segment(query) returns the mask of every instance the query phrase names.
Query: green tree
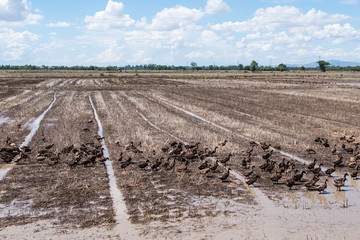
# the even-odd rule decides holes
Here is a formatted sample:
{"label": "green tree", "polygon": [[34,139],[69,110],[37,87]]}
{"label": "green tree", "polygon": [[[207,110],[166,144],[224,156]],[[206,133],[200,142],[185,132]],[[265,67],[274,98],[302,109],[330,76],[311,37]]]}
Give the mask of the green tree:
{"label": "green tree", "polygon": [[319,67],[322,72],[325,72],[326,71],[326,67],[330,65],[330,63],[322,60],[320,60],[317,62],[319,65]]}
{"label": "green tree", "polygon": [[238,67],[239,70],[244,70],[244,68],[243,64],[239,64]]}
{"label": "green tree", "polygon": [[277,69],[282,72],[285,71],[289,70],[288,69],[286,65],[282,63],[278,65]]}
{"label": "green tree", "polygon": [[190,64],[193,70],[195,70],[197,67],[198,66],[196,62],[191,62]]}
{"label": "green tree", "polygon": [[301,71],[305,71],[305,67],[303,66],[301,66],[300,69]]}
{"label": "green tree", "polygon": [[253,72],[255,72],[256,71],[258,67],[258,63],[254,60],[253,60],[250,65],[252,73]]}

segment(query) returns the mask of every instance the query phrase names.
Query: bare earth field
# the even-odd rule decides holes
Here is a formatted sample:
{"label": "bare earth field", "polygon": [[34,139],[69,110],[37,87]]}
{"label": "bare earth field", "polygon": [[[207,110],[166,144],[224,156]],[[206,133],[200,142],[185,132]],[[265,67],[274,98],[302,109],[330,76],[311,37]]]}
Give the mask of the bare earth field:
{"label": "bare earth field", "polygon": [[[359,183],[355,175],[360,159],[360,73],[344,72],[339,73],[299,72],[275,73],[213,72],[128,72],[46,71],[42,72],[0,71],[0,239],[275,239],[359,239],[360,200]],[[315,159],[315,169],[308,168]],[[341,180],[345,173],[353,175]],[[325,173],[333,167],[333,173]]]}

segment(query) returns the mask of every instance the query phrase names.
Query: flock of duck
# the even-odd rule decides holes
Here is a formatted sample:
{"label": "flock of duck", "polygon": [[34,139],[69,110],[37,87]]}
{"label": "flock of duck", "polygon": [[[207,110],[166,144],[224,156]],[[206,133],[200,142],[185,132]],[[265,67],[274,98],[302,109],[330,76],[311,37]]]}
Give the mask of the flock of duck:
{"label": "flock of duck", "polygon": [[[279,181],[282,180],[281,184],[286,184],[291,190],[294,185],[303,185],[307,190],[314,191],[324,192],[328,186],[329,177],[338,169],[346,167],[353,170],[346,172],[343,177],[334,179],[332,182],[338,191],[344,186],[348,176],[354,179],[357,179],[360,167],[358,162],[360,159],[360,143],[355,141],[354,136],[347,137],[345,136],[340,138],[341,144],[338,148],[336,143],[332,147],[328,140],[323,138],[318,137],[313,141],[321,146],[323,146],[325,150],[328,150],[334,158],[333,162],[333,167],[327,169],[323,169],[323,163],[316,164],[319,162],[316,158],[308,165],[301,165],[300,169],[296,169],[296,165],[284,158],[279,162],[270,159],[272,158],[274,148],[270,148],[269,144],[262,143],[260,146],[264,151],[262,157],[264,162],[258,166],[254,165],[250,167],[253,149],[257,144],[253,142],[250,142],[251,146],[246,151],[247,156],[243,158],[242,165],[245,169],[244,176],[251,178],[246,182],[250,185],[260,178],[260,173],[255,174],[255,169],[261,172],[265,179],[269,180],[275,184],[279,184]],[[316,154],[316,150],[308,148],[306,151],[308,155]],[[303,175],[312,176],[310,179],[305,180]],[[316,184],[321,180],[322,184]],[[344,156],[349,159],[345,161]]]}
{"label": "flock of duck", "polygon": [[[274,160],[274,153],[281,147],[277,146],[272,148],[270,144],[264,143],[259,144],[252,141],[249,142],[250,146],[243,152],[243,158],[241,162],[242,168],[242,173],[246,178],[245,183],[249,186],[256,184],[260,180],[264,182],[269,181],[275,184],[285,184],[290,190],[297,185],[303,185],[308,191],[318,191],[321,193],[325,192],[328,185],[329,179],[336,170],[347,167],[352,171],[345,173],[343,177],[334,179],[332,183],[339,191],[344,186],[348,176],[356,180],[360,167],[358,163],[360,159],[360,154],[359,150],[360,143],[355,141],[354,135],[350,137],[340,137],[341,143],[338,148],[336,144],[332,146],[327,139],[321,138],[316,138],[314,142],[326,150],[330,151],[332,156],[334,156],[333,167],[326,169],[323,168],[324,163],[320,163],[316,158],[308,165],[300,164],[296,165],[292,162],[283,158],[279,161]],[[190,164],[194,164],[198,170],[198,174],[212,174],[222,172],[218,177],[221,181],[227,181],[230,174],[231,168],[227,166],[232,158],[232,154],[228,154],[222,158],[218,158],[216,154],[218,149],[226,145],[227,139],[217,145],[214,149],[200,148],[200,142],[193,144],[184,144],[180,142],[174,141],[164,146],[160,150],[160,155],[156,153],[156,150],[152,150],[153,157],[144,157],[141,148],[141,143],[135,144],[132,142],[125,146],[118,159],[120,163],[121,168],[126,169],[130,164],[137,165],[141,169],[147,169],[155,171],[163,170],[167,171],[171,170],[179,172],[186,172]],[[262,148],[260,155],[263,162],[258,162],[259,153],[255,154],[254,148]],[[309,155],[316,154],[316,150],[308,148],[305,152]],[[343,159],[349,157],[349,162]],[[119,140],[114,143],[120,145]],[[305,179],[305,174],[309,179]],[[219,171],[222,167],[223,171]]]}
{"label": "flock of duck", "polygon": [[[53,166],[62,162],[70,166],[71,167],[75,167],[79,165],[82,165],[86,167],[90,166],[94,166],[96,162],[103,163],[108,159],[104,157],[103,148],[101,142],[101,137],[95,134],[94,140],[76,147],[73,144],[69,146],[65,147],[59,151],[54,150],[54,144],[48,144],[43,148],[36,153],[35,158],[38,163],[44,163]],[[23,164],[31,162],[31,157],[29,156],[33,150],[28,146],[17,147],[14,142],[10,142],[10,138],[7,138],[6,142],[6,146],[0,149],[0,159],[5,163],[12,163]],[[43,142],[46,142],[45,138],[42,138]]]}
{"label": "flock of duck", "polygon": [[[309,190],[324,192],[328,186],[329,178],[338,169],[346,167],[351,170],[345,173],[343,177],[334,179],[332,183],[339,191],[344,186],[348,176],[354,179],[357,178],[360,167],[358,162],[360,159],[360,143],[355,140],[354,136],[347,137],[345,136],[340,138],[341,144],[332,146],[327,139],[318,137],[314,141],[334,156],[332,167],[323,171],[323,163],[314,158],[313,162],[307,165],[298,165],[298,167],[292,162],[283,158],[279,161],[274,160],[274,150],[279,149],[279,146],[273,147],[270,144],[264,143],[249,142],[250,146],[243,152],[243,158],[241,162],[242,168],[242,174],[247,178],[246,183],[248,186],[253,185],[260,179],[270,181],[274,184],[285,184],[290,190],[296,185],[302,185]],[[200,148],[200,142],[193,144],[185,144],[181,142],[174,141],[162,147],[157,151],[162,154],[158,154],[153,150],[150,157],[145,157],[141,148],[141,143],[135,144],[132,142],[125,146],[118,159],[123,170],[130,165],[137,165],[139,169],[158,171],[160,170],[181,172],[186,173],[190,164],[196,165],[198,173],[205,175],[219,173],[218,178],[223,182],[227,181],[230,174],[231,168],[227,166],[232,158],[232,154],[228,154],[224,157],[220,159],[216,154],[218,149],[226,145],[227,139],[217,145],[214,149]],[[67,146],[57,153],[53,148],[54,144],[50,144],[37,152],[36,157],[36,161],[46,163],[51,166],[55,165],[62,161],[72,167],[82,165],[86,167],[93,166],[98,162],[103,163],[108,159],[104,157],[101,136],[95,135],[95,140],[81,145],[78,148],[73,145]],[[0,149],[0,159],[7,164],[11,162],[20,163],[30,158],[31,148],[27,146],[19,147],[8,138],[6,140],[6,146]],[[263,162],[258,161],[259,153],[255,157],[254,148],[262,148],[260,155]],[[316,154],[316,150],[308,148],[305,152],[309,155]],[[120,141],[116,141],[114,144],[120,146]],[[305,181],[304,175],[311,177]],[[317,184],[320,180],[321,184]]]}
{"label": "flock of duck", "polygon": [[[124,152],[121,152],[118,160],[122,169],[127,168],[130,164],[137,165],[140,169],[157,171],[161,170],[168,171],[175,171],[179,173],[185,173],[188,171],[190,164],[196,164],[201,163],[197,167],[200,174],[216,173],[223,172],[217,177],[222,181],[226,181],[230,174],[231,169],[226,167],[226,163],[230,161],[232,154],[230,154],[219,160],[217,159],[211,160],[215,155],[219,147],[224,147],[228,141],[226,140],[211,150],[207,148],[203,149],[200,148],[200,142],[193,144],[184,144],[181,142],[174,141],[162,147],[158,150],[159,154],[154,149],[151,153],[151,156],[146,157],[146,161],[142,155],[144,153],[141,149],[141,143],[137,144],[131,142],[124,147]],[[116,140],[115,144],[120,145],[120,142]],[[221,167],[224,171],[219,171]],[[137,161],[134,159],[140,159]]]}

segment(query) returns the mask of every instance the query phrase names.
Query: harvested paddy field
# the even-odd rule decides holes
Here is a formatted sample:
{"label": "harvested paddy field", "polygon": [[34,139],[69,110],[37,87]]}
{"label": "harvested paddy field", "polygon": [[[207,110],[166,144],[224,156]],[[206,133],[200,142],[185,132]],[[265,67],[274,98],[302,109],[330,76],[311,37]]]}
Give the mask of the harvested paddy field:
{"label": "harvested paddy field", "polygon": [[0,235],[2,239],[36,238],[51,239],[189,239],[356,239],[359,234],[360,197],[357,170],[360,163],[360,96],[359,91],[360,75],[356,73],[336,73],[300,72],[276,73],[210,72],[128,72],[121,73],[79,72],[5,72],[0,72]]}

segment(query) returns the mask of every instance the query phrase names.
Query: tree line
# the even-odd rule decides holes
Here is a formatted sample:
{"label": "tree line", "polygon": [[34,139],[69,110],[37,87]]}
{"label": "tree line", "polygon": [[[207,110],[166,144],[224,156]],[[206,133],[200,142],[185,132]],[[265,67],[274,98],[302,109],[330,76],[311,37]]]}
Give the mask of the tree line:
{"label": "tree line", "polygon": [[217,65],[199,66],[194,62],[191,62],[190,66],[159,65],[155,64],[136,65],[116,66],[108,66],[104,67],[94,66],[49,66],[41,65],[43,66],[29,65],[0,65],[0,70],[71,70],[75,71],[80,70],[87,70],[92,71],[96,70],[101,71],[111,71],[134,70],[173,70],[177,71],[181,70],[185,71],[190,70],[216,70],[229,71],[234,70],[253,71],[251,72],[260,71],[280,71],[299,70],[303,71],[307,70],[334,71],[360,71],[360,66],[350,67],[340,67],[330,66],[329,63],[322,60],[317,62],[319,66],[312,68],[305,68],[304,66],[298,67],[294,67],[288,66],[282,63],[277,66],[260,66],[254,59],[249,65],[245,65],[241,64],[237,65],[230,65],[226,66],[222,65],[218,66]]}

